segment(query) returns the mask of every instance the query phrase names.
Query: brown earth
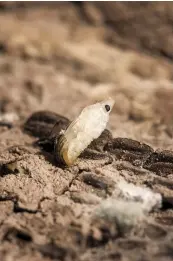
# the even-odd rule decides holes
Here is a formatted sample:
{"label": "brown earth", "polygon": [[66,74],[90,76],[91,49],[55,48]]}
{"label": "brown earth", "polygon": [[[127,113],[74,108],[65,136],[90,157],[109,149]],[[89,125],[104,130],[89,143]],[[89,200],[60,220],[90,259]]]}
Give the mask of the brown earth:
{"label": "brown earth", "polygon": [[[173,170],[172,131],[173,91],[172,87],[173,73],[171,35],[172,4],[157,3],[140,5],[118,3],[110,10],[110,6],[99,5],[66,3],[47,7],[36,5],[8,4],[2,3],[0,15],[0,161],[0,261],[75,260],[87,261],[96,260],[119,260],[124,261],[147,260],[173,260],[173,189]],[[44,138],[51,130],[56,121],[66,124],[80,113],[82,108],[106,97],[110,96],[115,99],[115,105],[111,115],[108,127],[112,134],[107,131],[103,133],[102,137],[91,145],[74,166],[66,169],[55,162],[51,148],[36,146],[38,138]],[[150,187],[154,191],[161,193],[163,197],[162,209],[153,211],[148,218],[153,220],[138,228],[134,227],[129,233],[120,233],[116,225],[92,219],[95,209],[103,200],[112,196],[116,183],[122,178],[137,185]],[[42,120],[35,118],[25,123],[33,112],[45,110]],[[132,34],[135,23],[141,33]],[[163,43],[169,34],[168,45]],[[148,34],[144,36],[146,25]],[[9,113],[13,113],[10,121]]]}

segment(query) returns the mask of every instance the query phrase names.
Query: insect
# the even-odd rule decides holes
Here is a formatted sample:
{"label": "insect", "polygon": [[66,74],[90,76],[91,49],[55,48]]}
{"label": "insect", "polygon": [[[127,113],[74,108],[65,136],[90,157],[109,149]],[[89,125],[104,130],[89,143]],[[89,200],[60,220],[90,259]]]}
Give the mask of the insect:
{"label": "insect", "polygon": [[94,139],[98,138],[106,127],[107,123],[109,119],[109,115],[113,107],[114,103],[114,99],[108,98],[110,99],[91,105],[84,108],[76,120],[73,121],[66,130],[62,132],[62,134],[59,138],[55,140],[55,145],[54,150],[56,159],[61,162],[69,166],[73,164],[81,153],[83,152]]}

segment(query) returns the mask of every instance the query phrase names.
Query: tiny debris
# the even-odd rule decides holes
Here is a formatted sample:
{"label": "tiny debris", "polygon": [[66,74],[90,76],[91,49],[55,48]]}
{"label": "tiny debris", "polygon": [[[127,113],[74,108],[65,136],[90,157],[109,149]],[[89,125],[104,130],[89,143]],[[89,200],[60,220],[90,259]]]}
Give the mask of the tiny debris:
{"label": "tiny debris", "polygon": [[13,122],[19,119],[18,115],[16,113],[10,112],[12,113],[5,113],[0,115],[0,121]]}
{"label": "tiny debris", "polygon": [[0,126],[4,126],[10,128],[12,128],[13,124],[13,122],[17,121],[18,119],[19,121],[19,118],[17,114],[12,112],[10,113],[6,113],[0,114]]}
{"label": "tiny debris", "polygon": [[132,227],[136,227],[144,221],[146,217],[141,203],[139,202],[130,202],[120,199],[116,199],[110,198],[105,200],[95,209],[94,216],[100,219],[100,218],[108,221],[112,223],[113,221],[117,225],[122,232],[124,232],[132,228]]}
{"label": "tiny debris", "polygon": [[141,202],[141,205],[145,213],[152,211],[154,209],[156,209],[161,208],[162,204],[162,198],[161,194],[157,193],[154,193],[151,189],[144,187],[137,186],[131,183],[127,183],[126,181],[121,181],[117,183],[117,187],[120,191],[120,196],[129,201],[132,201]]}

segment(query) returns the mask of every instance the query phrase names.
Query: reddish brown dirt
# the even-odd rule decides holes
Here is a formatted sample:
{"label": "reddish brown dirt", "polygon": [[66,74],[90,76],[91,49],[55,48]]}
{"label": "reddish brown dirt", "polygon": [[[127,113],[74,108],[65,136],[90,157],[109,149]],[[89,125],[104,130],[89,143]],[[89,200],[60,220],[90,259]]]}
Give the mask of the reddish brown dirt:
{"label": "reddish brown dirt", "polygon": [[[15,113],[19,119],[13,121],[11,125],[1,122],[0,135],[0,261],[79,260],[84,261],[99,260],[119,260],[123,261],[152,260],[173,260],[173,209],[173,168],[172,133],[173,119],[172,115],[173,107],[173,92],[172,88],[173,66],[171,62],[164,59],[163,55],[153,56],[150,49],[150,56],[143,52],[127,49],[123,49],[108,43],[107,34],[113,31],[105,26],[101,11],[89,4],[83,12],[83,7],[69,3],[53,7],[7,8],[0,13],[0,107],[1,116],[7,113]],[[52,154],[33,145],[38,138],[33,136],[33,130],[29,133],[23,130],[23,125],[31,114],[37,111],[46,110],[59,114],[71,120],[78,115],[82,108],[109,95],[115,99],[115,105],[110,117],[109,128],[114,138],[105,134],[101,140],[93,144],[88,152],[89,156],[83,155],[75,165],[69,168],[63,168],[57,165]],[[163,195],[163,205],[162,209],[152,212],[148,218],[152,218],[152,223],[123,235],[118,232],[115,225],[92,221],[92,217],[95,207],[106,198],[112,195],[116,182],[122,177],[135,184],[148,186]],[[127,47],[132,46],[136,39],[127,38],[123,35],[121,39],[128,42]],[[53,126],[45,121],[41,128],[48,132]],[[85,14],[90,14],[90,24]],[[139,142],[146,143],[142,146]],[[158,52],[153,51],[154,55]]]}

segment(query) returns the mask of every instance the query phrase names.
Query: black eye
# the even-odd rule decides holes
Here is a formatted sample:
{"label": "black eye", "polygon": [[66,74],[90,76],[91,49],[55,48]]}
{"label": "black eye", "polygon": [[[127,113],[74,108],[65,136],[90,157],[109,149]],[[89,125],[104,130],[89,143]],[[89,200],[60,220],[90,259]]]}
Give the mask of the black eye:
{"label": "black eye", "polygon": [[109,105],[105,105],[105,108],[107,112],[110,111],[110,106]]}

